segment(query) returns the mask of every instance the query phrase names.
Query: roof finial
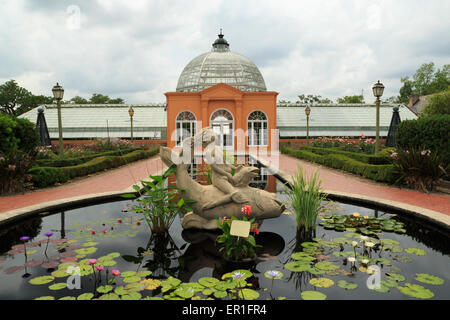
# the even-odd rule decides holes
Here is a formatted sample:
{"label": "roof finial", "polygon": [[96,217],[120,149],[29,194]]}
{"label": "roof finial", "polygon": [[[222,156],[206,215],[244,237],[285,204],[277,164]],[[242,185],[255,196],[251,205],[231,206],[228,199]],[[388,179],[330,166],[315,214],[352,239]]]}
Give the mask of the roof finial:
{"label": "roof finial", "polygon": [[218,34],[219,38],[223,38],[224,36],[222,32],[222,28],[220,28],[220,32],[219,36]]}

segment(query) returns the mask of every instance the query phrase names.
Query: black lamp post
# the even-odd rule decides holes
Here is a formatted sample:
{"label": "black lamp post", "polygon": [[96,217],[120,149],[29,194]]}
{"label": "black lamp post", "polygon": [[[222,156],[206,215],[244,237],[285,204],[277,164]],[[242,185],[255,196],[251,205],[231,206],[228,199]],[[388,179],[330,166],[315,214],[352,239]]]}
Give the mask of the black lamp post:
{"label": "black lamp post", "polygon": [[64,91],[63,87],[58,84],[60,83],[57,83],[52,89],[53,95],[57,102],[58,118],[58,122],[59,142],[59,154],[60,158],[63,158],[64,148],[63,143],[62,130],[62,126],[61,105],[61,100],[63,99]]}
{"label": "black lamp post", "polygon": [[311,110],[309,106],[308,105],[305,109],[305,113],[307,118],[306,117],[307,121],[306,129],[307,131],[307,143],[309,146],[309,117]]}
{"label": "black lamp post", "polygon": [[372,88],[374,96],[376,97],[376,137],[375,150],[375,154],[379,154],[378,153],[380,149],[379,135],[380,119],[380,98],[383,94],[384,88],[385,88],[383,84],[378,80],[379,81],[375,84],[374,84]]}

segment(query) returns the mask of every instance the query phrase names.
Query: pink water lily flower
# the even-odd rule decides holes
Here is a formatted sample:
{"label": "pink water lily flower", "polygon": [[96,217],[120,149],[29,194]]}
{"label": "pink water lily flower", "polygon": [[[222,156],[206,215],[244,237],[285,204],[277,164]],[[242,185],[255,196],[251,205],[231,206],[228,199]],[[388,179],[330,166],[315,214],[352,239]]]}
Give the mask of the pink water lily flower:
{"label": "pink water lily flower", "polygon": [[103,271],[104,270],[104,266],[96,266],[96,269],[99,271]]}
{"label": "pink water lily flower", "polygon": [[88,261],[89,265],[93,265],[97,263],[97,259],[91,259]]}
{"label": "pink water lily flower", "polygon": [[120,276],[120,274],[121,274],[119,270],[114,269],[114,270],[111,271],[111,273],[115,276]]}

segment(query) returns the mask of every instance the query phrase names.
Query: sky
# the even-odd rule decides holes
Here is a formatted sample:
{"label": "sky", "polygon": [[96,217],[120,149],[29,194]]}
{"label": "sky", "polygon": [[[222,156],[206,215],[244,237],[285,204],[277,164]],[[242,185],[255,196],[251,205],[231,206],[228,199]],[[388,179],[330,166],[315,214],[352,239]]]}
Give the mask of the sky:
{"label": "sky", "polygon": [[13,79],[34,94],[51,96],[51,88],[57,81],[64,87],[66,100],[78,95],[89,99],[93,92],[124,98],[126,103],[165,103],[165,92],[175,91],[179,75],[190,60],[203,53],[209,51],[221,27],[231,50],[247,57],[259,67],[269,91],[279,92],[278,99],[296,101],[299,94],[312,94],[334,99],[348,95],[364,95],[366,103],[374,102],[371,86],[379,80],[386,86],[384,97],[397,96],[401,85],[400,78],[413,75],[423,63],[434,62],[437,68],[450,63],[450,0],[316,0],[312,1],[256,0],[237,1],[231,0],[132,0],[0,0],[0,84]]}

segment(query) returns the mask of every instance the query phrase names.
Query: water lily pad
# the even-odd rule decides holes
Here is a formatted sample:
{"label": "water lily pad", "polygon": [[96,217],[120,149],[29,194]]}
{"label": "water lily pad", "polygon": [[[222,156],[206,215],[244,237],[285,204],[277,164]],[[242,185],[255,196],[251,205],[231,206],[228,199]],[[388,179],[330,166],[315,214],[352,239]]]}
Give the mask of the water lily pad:
{"label": "water lily pad", "polygon": [[111,252],[113,253],[109,253],[107,256],[112,258],[112,259],[116,258],[120,256],[120,253],[116,252]]}
{"label": "water lily pad", "polygon": [[409,296],[420,299],[429,299],[434,297],[434,293],[420,285],[408,283],[405,283],[405,287],[399,286],[396,288],[402,293]]}
{"label": "water lily pad", "polygon": [[413,254],[419,256],[423,256],[427,254],[427,252],[425,250],[417,248],[408,248],[403,250],[406,251],[404,252],[411,254]]}
{"label": "water lily pad", "polygon": [[135,271],[126,271],[121,273],[121,277],[125,277],[123,278],[134,276],[138,273]]}
{"label": "water lily pad", "polygon": [[100,293],[107,293],[112,291],[113,290],[113,286],[109,285],[104,285],[99,287],[98,286],[97,291]]}
{"label": "water lily pad", "polygon": [[97,250],[97,248],[95,247],[90,247],[86,248],[83,248],[75,250],[76,253],[80,255],[87,255],[95,253]]}
{"label": "water lily pad", "polygon": [[320,292],[316,291],[304,291],[300,293],[303,300],[325,300],[327,296],[324,294]]}
{"label": "water lily pad", "polygon": [[198,283],[205,287],[213,288],[216,284],[220,282],[221,281],[217,279],[212,277],[203,277],[199,279],[198,278]]}
{"label": "water lily pad", "polygon": [[108,260],[106,261],[105,261],[101,264],[105,267],[111,267],[116,265],[117,263],[116,261],[112,260]]}
{"label": "water lily pad", "polygon": [[292,254],[291,253],[291,258],[296,259],[294,260],[305,261],[313,261],[317,259],[310,254],[306,252],[296,252]]}
{"label": "water lily pad", "polygon": [[138,272],[137,271],[136,276],[143,278],[144,277],[150,276],[152,273],[152,271],[144,270],[142,270]]}
{"label": "water lily pad", "polygon": [[242,277],[241,279],[245,279],[249,278],[254,274],[248,270],[242,269],[237,269],[239,270],[235,270],[229,273],[224,274],[222,277],[222,279],[229,278],[233,278],[234,275],[238,275]]}
{"label": "water lily pad", "polygon": [[308,282],[312,285],[319,287],[327,288],[332,286],[334,285],[334,281],[328,278],[321,277],[323,278],[313,278]]}
{"label": "water lily pad", "polygon": [[252,289],[245,288],[243,289],[238,291],[238,294],[239,298],[246,300],[254,300],[258,299],[260,295],[259,294],[258,292]]}
{"label": "water lily pad", "polygon": [[142,296],[139,292],[131,292],[129,293],[121,296],[122,301],[123,300],[139,300],[143,297]]}
{"label": "water lily pad", "polygon": [[359,286],[355,283],[346,281],[347,280],[341,280],[337,282],[337,286],[339,286],[341,288],[348,290],[353,290],[357,288]]}
{"label": "water lily pad", "polygon": [[131,283],[138,282],[141,280],[141,277],[137,276],[132,276],[128,277],[125,277],[123,280],[123,282],[127,283]]}
{"label": "water lily pad", "polygon": [[381,282],[379,286],[372,289],[371,290],[381,293],[386,293],[390,291],[390,287],[389,287],[385,285]]}
{"label": "water lily pad", "polygon": [[24,266],[29,267],[35,267],[41,265],[43,262],[43,260],[31,260],[24,264]]}
{"label": "water lily pad", "polygon": [[34,278],[30,280],[29,279],[29,283],[33,285],[37,285],[46,284],[53,281],[55,278],[52,276],[48,276],[48,275],[46,276],[42,276]]}
{"label": "water lily pad", "polygon": [[69,275],[66,271],[66,270],[59,269],[54,271],[50,274],[54,277],[57,278],[61,278],[69,276]]}
{"label": "water lily pad", "polygon": [[162,284],[163,283],[159,280],[155,279],[146,279],[141,282],[146,284],[146,290],[153,290],[161,286]]}
{"label": "water lily pad", "polygon": [[7,274],[12,274],[22,270],[24,270],[24,266],[13,266],[11,267],[10,267],[4,270],[4,273]]}
{"label": "water lily pad", "polygon": [[400,282],[405,281],[406,279],[403,275],[396,273],[386,273],[387,278],[395,281]]}
{"label": "water lily pad", "polygon": [[225,291],[217,290],[215,291],[214,292],[214,297],[219,299],[227,297],[227,292]]}
{"label": "water lily pad", "polygon": [[76,300],[76,297],[70,296],[66,296],[64,297],[63,297],[57,300]]}
{"label": "water lily pad", "polygon": [[189,286],[180,286],[173,292],[176,294],[181,297],[185,299],[188,299],[193,297],[195,292],[193,288]]}
{"label": "water lily pad", "polygon": [[80,295],[77,298],[77,300],[91,300],[94,296],[94,294],[90,293],[84,293]]}
{"label": "water lily pad", "polygon": [[420,282],[430,284],[437,285],[441,285],[444,283],[444,279],[443,279],[439,277],[423,273],[416,273],[416,275],[414,279]]}
{"label": "water lily pad", "polygon": [[59,290],[67,288],[67,283],[63,282],[59,283],[55,283],[55,284],[49,286],[49,289],[52,290]]}
{"label": "water lily pad", "polygon": [[321,270],[328,271],[336,270],[339,269],[339,266],[331,262],[327,261],[321,261],[317,263],[316,262],[315,267]]}
{"label": "water lily pad", "polygon": [[286,269],[293,272],[301,272],[308,271],[311,267],[312,266],[308,263],[303,261],[294,261],[286,264],[284,267]]}
{"label": "water lily pad", "polygon": [[51,296],[44,296],[36,298],[33,300],[55,300],[55,297]]}
{"label": "water lily pad", "polygon": [[216,290],[209,288],[207,288],[203,290],[202,293],[203,295],[208,296],[214,293]]}
{"label": "water lily pad", "polygon": [[109,294],[105,294],[100,297],[99,300],[120,300],[120,299],[119,295],[118,295],[114,293],[107,293]]}
{"label": "water lily pad", "polygon": [[144,290],[145,290],[146,286],[144,283],[140,282],[134,282],[126,285],[125,288],[126,289],[130,292],[138,292]]}

